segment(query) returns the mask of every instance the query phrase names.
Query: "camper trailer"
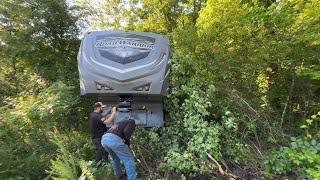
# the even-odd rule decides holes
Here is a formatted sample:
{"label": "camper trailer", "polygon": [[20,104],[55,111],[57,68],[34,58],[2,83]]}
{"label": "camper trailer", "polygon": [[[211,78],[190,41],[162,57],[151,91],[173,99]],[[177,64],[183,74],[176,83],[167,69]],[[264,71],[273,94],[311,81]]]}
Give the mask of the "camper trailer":
{"label": "camper trailer", "polygon": [[84,34],[78,55],[78,66],[80,78],[80,85],[81,95],[97,97],[97,101],[101,101],[109,106],[116,106],[118,110],[114,123],[116,123],[130,118],[135,120],[137,125],[141,127],[146,127],[163,126],[164,122],[163,99],[166,95],[168,90],[168,63],[169,49],[168,42],[160,35],[152,33],[120,31],[97,31]]}

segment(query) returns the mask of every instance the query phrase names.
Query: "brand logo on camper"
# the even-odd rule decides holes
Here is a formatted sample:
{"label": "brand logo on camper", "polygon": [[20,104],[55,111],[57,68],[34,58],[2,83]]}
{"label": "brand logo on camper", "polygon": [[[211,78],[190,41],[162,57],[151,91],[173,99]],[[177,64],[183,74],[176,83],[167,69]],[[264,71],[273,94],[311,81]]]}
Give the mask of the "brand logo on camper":
{"label": "brand logo on camper", "polygon": [[97,41],[95,45],[98,48],[116,48],[121,47],[126,48],[126,47],[138,49],[142,49],[151,50],[154,48],[154,44],[151,42],[134,38],[121,38],[123,37],[113,38],[112,37],[103,39]]}
{"label": "brand logo on camper", "polygon": [[126,64],[130,63],[146,58],[149,54],[154,48],[155,38],[134,34],[130,34],[125,33],[121,34],[113,34],[102,36],[98,36],[96,41],[94,45],[97,50],[101,56],[109,60],[122,64]]}

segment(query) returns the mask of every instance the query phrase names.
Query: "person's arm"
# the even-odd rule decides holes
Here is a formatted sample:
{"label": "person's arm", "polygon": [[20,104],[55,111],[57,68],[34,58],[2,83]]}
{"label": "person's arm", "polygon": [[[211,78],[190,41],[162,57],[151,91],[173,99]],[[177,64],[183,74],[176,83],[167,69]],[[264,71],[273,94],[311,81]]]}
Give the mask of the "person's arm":
{"label": "person's arm", "polygon": [[128,120],[128,121],[124,129],[124,133],[123,131],[125,143],[126,144],[129,146],[130,146],[130,138],[133,133],[135,129],[135,121],[133,120]]}
{"label": "person's arm", "polygon": [[103,113],[101,113],[101,115],[106,117],[107,116],[111,114],[112,107],[111,107],[107,109],[104,109]]}
{"label": "person's arm", "polygon": [[115,117],[116,112],[116,108],[114,106],[111,110],[111,115],[108,117],[104,117],[104,121],[102,118],[102,123],[106,125],[108,125],[112,124],[113,121]]}

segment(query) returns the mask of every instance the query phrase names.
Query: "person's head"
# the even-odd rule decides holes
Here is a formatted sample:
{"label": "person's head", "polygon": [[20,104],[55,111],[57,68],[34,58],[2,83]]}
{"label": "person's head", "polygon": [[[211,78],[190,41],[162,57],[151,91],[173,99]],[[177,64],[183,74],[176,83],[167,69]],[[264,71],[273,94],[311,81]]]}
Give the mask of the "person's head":
{"label": "person's head", "polygon": [[94,105],[94,111],[100,113],[104,112],[103,111],[103,108],[107,106],[105,105],[101,102],[96,102]]}

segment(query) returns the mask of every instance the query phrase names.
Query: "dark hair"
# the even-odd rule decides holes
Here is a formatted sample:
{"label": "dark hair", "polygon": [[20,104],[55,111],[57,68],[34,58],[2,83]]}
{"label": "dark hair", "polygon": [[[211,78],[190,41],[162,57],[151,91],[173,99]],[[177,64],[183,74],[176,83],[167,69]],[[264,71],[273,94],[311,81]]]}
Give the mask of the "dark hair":
{"label": "dark hair", "polygon": [[100,102],[96,102],[93,107],[95,108],[93,109],[96,109],[100,107],[102,107],[102,103]]}

